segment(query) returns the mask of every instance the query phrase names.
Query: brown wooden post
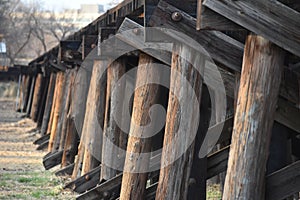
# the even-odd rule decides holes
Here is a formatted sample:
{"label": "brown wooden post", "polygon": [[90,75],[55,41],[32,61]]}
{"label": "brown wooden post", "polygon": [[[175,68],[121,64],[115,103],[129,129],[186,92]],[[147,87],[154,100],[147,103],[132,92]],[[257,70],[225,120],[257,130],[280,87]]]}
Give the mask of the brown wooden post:
{"label": "brown wooden post", "polygon": [[58,113],[58,118],[55,136],[53,143],[53,146],[52,151],[61,150],[64,144],[65,143],[60,143],[62,139],[63,135],[63,131],[62,131],[66,118],[68,111],[68,103],[70,92],[70,86],[72,79],[72,71],[70,70],[66,70],[66,71],[64,74],[64,81],[62,91],[61,103],[59,112]]}
{"label": "brown wooden post", "polygon": [[53,99],[52,106],[50,112],[50,116],[47,129],[46,134],[51,134],[52,127],[54,115],[54,112],[57,99],[57,96],[60,85],[59,85],[61,74],[57,73],[56,76],[55,85]]}
{"label": "brown wooden post", "polygon": [[33,95],[32,105],[31,109],[30,118],[34,121],[36,121],[37,116],[38,112],[39,101],[41,97],[42,93],[41,88],[42,84],[43,76],[42,74],[38,74],[36,77]]}
{"label": "brown wooden post", "polygon": [[30,116],[32,106],[32,102],[34,94],[35,83],[36,81],[36,76],[34,76],[31,78],[31,82],[29,87],[29,91],[27,104],[26,109],[27,116]]}
{"label": "brown wooden post", "polygon": [[36,120],[37,124],[37,128],[40,130],[42,123],[44,113],[47,100],[48,88],[49,90],[50,77],[48,76],[46,77],[44,77],[42,81],[41,92],[41,98],[39,100],[39,107],[37,116]]}
{"label": "brown wooden post", "polygon": [[[105,103],[106,83],[106,73],[103,73],[106,67],[107,62],[101,61],[94,61],[92,73],[86,105],[85,117],[82,130],[80,143],[78,147],[78,153],[75,164],[73,172],[72,179],[75,179],[81,175],[85,174],[87,172],[91,169],[99,165],[101,158],[101,154],[102,140],[99,128],[103,128],[104,116]],[[101,78],[101,74],[104,75]]]}
{"label": "brown wooden post", "polygon": [[67,137],[68,132],[70,115],[69,116],[72,103],[73,88],[74,86],[75,77],[77,73],[77,69],[72,69],[71,72],[69,79],[70,79],[67,92],[68,91],[67,95],[64,109],[66,109],[62,112],[64,112],[63,123],[61,133],[62,136],[61,137],[59,144],[60,145],[59,148],[60,150],[64,150]]}
{"label": "brown wooden post", "polygon": [[92,169],[99,166],[101,160],[102,144],[102,135],[100,131],[103,130],[105,109],[105,105],[107,82],[107,72],[104,71],[107,69],[107,61],[101,60],[97,61],[94,61],[94,65],[87,102],[91,105],[86,109],[89,110],[89,116],[85,118],[84,126],[82,135],[86,135],[84,139],[85,143],[83,163],[82,170],[82,175],[88,173]]}
{"label": "brown wooden post", "polygon": [[[192,93],[193,92],[182,88],[187,88],[190,84],[199,102],[201,98],[202,84],[202,78],[200,73],[204,73],[204,58],[185,45],[175,45],[173,51],[171,69],[171,79],[170,90],[174,92],[169,92],[169,98],[165,132],[162,156],[162,164],[168,162],[172,157],[175,158],[178,149],[185,148],[187,149],[179,159],[165,167],[161,169],[158,186],[156,194],[156,199],[177,200],[186,199],[188,190],[190,172],[193,160],[194,146],[195,143],[189,144],[187,137],[183,132],[178,131],[178,127],[182,126],[186,127],[185,132],[190,133],[194,130],[197,118],[196,115],[200,113],[200,109],[194,108],[193,102],[191,102]],[[180,147],[172,147],[167,145],[176,140],[179,140]],[[184,119],[184,124],[180,124],[180,118]],[[198,70],[194,68],[193,64],[197,64]],[[183,105],[181,105],[177,102],[187,102]],[[183,59],[185,56],[191,60]],[[183,76],[185,80],[180,77]]]}
{"label": "brown wooden post", "polygon": [[[106,101],[105,116],[103,134],[102,156],[102,160],[100,180],[108,180],[112,178],[117,175],[117,170],[105,165],[106,161],[112,164],[120,163],[124,163],[124,158],[119,158],[119,152],[115,152],[111,145],[107,144],[106,140],[110,140],[114,145],[118,146],[123,149],[126,149],[127,142],[119,141],[126,138],[122,138],[122,134],[124,134],[118,126],[115,119],[114,119],[117,113],[117,116],[122,116],[122,104],[120,103],[124,99],[125,85],[127,83],[121,82],[123,83],[118,83],[119,79],[125,74],[126,68],[126,61],[123,57],[118,60],[113,62],[109,67],[107,71],[107,86]],[[123,146],[119,146],[119,144],[123,144]]]}
{"label": "brown wooden post", "polygon": [[23,78],[23,91],[24,89],[23,94],[24,92],[23,101],[21,107],[21,111],[24,112],[26,112],[28,99],[29,94],[28,93],[30,85],[30,76],[28,75],[24,75]]}
{"label": "brown wooden post", "polygon": [[126,170],[123,174],[122,184],[121,189],[120,200],[126,200],[131,199],[133,200],[144,199],[144,196],[148,174],[146,173],[135,173],[139,170],[146,171],[148,168],[150,158],[140,157],[141,154],[151,151],[151,140],[147,138],[138,137],[146,134],[147,128],[141,130],[135,129],[133,125],[138,126],[143,126],[147,125],[150,121],[149,116],[149,110],[152,106],[158,102],[159,92],[159,86],[157,85],[148,84],[146,83],[152,83],[155,78],[160,77],[160,73],[158,69],[151,66],[154,65],[154,59],[146,54],[141,54],[139,61],[139,68],[138,66],[136,85],[139,85],[144,83],[148,85],[143,86],[136,89],[134,96],[133,111],[132,115],[130,131],[128,140],[127,151],[125,162],[125,169],[129,169],[134,171],[131,173]]}
{"label": "brown wooden post", "polygon": [[234,127],[226,177],[224,189],[223,199],[264,199],[264,191],[266,167],[269,146],[277,101],[283,66],[284,55],[281,49],[260,36],[250,35],[247,39],[245,47],[243,66],[240,83],[237,106],[234,121]]}
{"label": "brown wooden post", "polygon": [[63,97],[63,92],[65,81],[65,79],[64,72],[59,72],[58,75],[58,82],[57,87],[58,85],[56,92],[57,94],[55,102],[54,110],[52,111],[53,113],[53,118],[51,130],[49,143],[48,147],[48,151],[51,152],[56,149],[53,149],[55,140],[56,138],[58,121],[61,114],[61,110]]}
{"label": "brown wooden post", "polygon": [[54,98],[54,93],[56,78],[56,74],[54,73],[52,73],[50,77],[49,87],[48,90],[46,99],[46,103],[43,117],[41,129],[41,134],[42,136],[46,134],[51,113],[51,109],[53,102]]}
{"label": "brown wooden post", "polygon": [[[62,167],[66,167],[68,165],[72,164],[75,160],[75,156],[77,155],[78,151],[79,140],[82,130],[83,123],[86,110],[86,105],[90,80],[90,76],[88,75],[86,70],[79,68],[77,71],[76,77],[73,84],[72,89],[72,100],[68,116],[67,125],[67,133],[62,160]],[[72,178],[75,179],[74,175]],[[75,168],[78,169],[78,167]]]}

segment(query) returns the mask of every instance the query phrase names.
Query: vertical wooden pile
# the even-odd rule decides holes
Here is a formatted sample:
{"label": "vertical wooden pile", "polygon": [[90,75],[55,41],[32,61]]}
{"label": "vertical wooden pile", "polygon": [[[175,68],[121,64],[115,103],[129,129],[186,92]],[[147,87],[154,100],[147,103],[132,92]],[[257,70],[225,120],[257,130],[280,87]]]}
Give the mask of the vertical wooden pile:
{"label": "vertical wooden pile", "polygon": [[284,54],[281,49],[260,36],[250,35],[246,42],[243,65],[240,83],[237,106],[235,116],[233,131],[232,141],[229,158],[224,190],[223,199],[264,199],[265,190],[264,192],[266,165],[268,156],[268,152],[277,100],[281,78]]}

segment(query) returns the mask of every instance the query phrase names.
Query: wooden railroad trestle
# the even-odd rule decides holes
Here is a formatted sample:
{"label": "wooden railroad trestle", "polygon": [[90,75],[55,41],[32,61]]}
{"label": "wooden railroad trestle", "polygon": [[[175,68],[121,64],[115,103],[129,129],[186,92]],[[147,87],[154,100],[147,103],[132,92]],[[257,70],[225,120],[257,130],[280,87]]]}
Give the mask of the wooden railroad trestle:
{"label": "wooden railroad trestle", "polygon": [[[59,45],[30,63],[28,67],[19,66],[20,85],[17,108],[37,123],[42,137],[34,143],[39,145],[38,149],[48,149],[48,154],[42,159],[46,170],[61,164],[57,175],[68,174],[74,180],[65,186],[81,194],[76,199],[119,199],[123,200],[156,199],[206,199],[206,180],[227,171],[222,199],[284,199],[300,192],[300,162],[291,160],[292,156],[298,160],[300,156],[300,114],[299,110],[300,98],[299,80],[300,46],[300,25],[299,0],[287,0],[258,1],[250,0],[185,0],[125,0],[90,24],[69,37]],[[141,129],[137,129],[135,124],[146,125],[150,123],[149,112],[154,104],[161,104],[166,109],[166,122],[164,128],[153,139],[137,137],[147,133]],[[193,132],[193,123],[200,123],[195,139],[192,143],[186,145],[185,152],[172,163],[160,169],[160,164],[168,162],[170,158],[176,157],[177,149],[169,148],[168,144],[173,140],[180,139],[185,142],[185,135],[177,133],[181,118],[186,132]],[[210,87],[203,79],[203,74],[212,78],[216,85],[224,83],[227,99],[226,119],[221,118],[222,113],[210,113],[212,107],[218,107],[217,95],[209,98]],[[150,84],[138,87],[132,96],[127,88],[142,84],[146,81],[158,80],[163,75],[153,67],[157,64],[162,64],[170,67],[169,86],[171,92],[154,84]],[[222,129],[217,144],[227,144],[223,148],[199,159],[198,154],[203,143],[210,149],[216,144],[206,144],[204,140],[205,134],[215,134]],[[204,56],[196,53],[194,44],[187,44],[184,38],[169,29],[176,30],[193,39],[205,49],[212,60],[204,62]],[[137,65],[136,77],[119,85],[118,80]],[[181,108],[179,102],[189,102],[193,93],[199,101],[198,109],[191,103]],[[122,120],[122,129],[114,116],[126,116],[129,109],[131,120]],[[159,33],[161,41],[148,27],[165,28]],[[121,169],[115,169],[106,163],[115,163],[128,169],[123,174]],[[142,157],[141,155],[157,148],[162,148],[162,152]],[[159,41],[171,46],[169,51],[162,51],[159,47]],[[128,110],[124,111],[121,103],[126,98],[130,98]],[[108,40],[115,36],[113,45],[98,48]],[[122,154],[120,150],[112,149],[110,142],[128,153]],[[131,50],[118,58],[112,57],[125,50]],[[183,54],[195,63],[182,59]],[[221,82],[216,75],[216,70],[222,76]],[[196,63],[200,71],[195,70],[192,65]],[[193,87],[193,92],[181,88]],[[149,167],[158,170],[146,172]],[[195,115],[199,110],[200,120]],[[217,67],[212,67],[212,61],[216,63]],[[137,172],[135,168],[140,168],[142,172]],[[99,129],[103,130],[103,134],[99,134]],[[124,126],[128,133],[123,131]]]}

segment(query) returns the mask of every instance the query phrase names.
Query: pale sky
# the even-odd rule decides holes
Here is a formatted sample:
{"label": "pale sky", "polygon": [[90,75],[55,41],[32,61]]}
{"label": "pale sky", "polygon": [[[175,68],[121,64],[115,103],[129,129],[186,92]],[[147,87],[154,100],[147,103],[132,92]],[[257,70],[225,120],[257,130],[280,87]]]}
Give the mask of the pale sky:
{"label": "pale sky", "polygon": [[[67,8],[73,8],[77,9],[80,8],[80,4],[99,4],[106,5],[114,0],[38,0],[40,2],[42,2],[45,9],[50,10],[57,10],[55,11],[61,10]],[[23,0],[24,2],[28,2],[28,3],[37,1],[37,0]]]}

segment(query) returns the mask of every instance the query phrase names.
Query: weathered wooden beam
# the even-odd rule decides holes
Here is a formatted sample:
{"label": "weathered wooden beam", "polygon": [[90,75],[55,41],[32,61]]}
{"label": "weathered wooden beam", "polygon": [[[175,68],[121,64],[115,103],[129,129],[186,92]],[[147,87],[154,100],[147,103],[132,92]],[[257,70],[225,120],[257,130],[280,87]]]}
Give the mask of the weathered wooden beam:
{"label": "weathered wooden beam", "polygon": [[74,82],[76,77],[77,71],[77,69],[72,69],[67,77],[68,80],[67,80],[66,84],[64,100],[64,104],[62,108],[63,110],[60,121],[61,125],[60,136],[60,140],[56,140],[59,141],[59,150],[61,150],[65,149],[65,143],[67,136],[67,132],[69,116],[68,114],[69,114],[73,93],[72,92]]}
{"label": "weathered wooden beam", "polygon": [[106,104],[105,105],[107,82],[107,74],[106,70],[108,63],[104,60],[95,60],[90,85],[88,97],[87,102],[87,111],[85,117],[83,128],[82,138],[84,142],[84,154],[81,174],[86,174],[92,169],[96,167],[100,164],[102,151],[102,135],[99,131],[103,130],[105,110]]}
{"label": "weathered wooden beam", "polygon": [[204,5],[227,18],[257,34],[262,36],[288,51],[293,53],[298,56],[300,56],[300,26],[299,21],[300,17],[300,13],[290,8],[276,0],[272,1],[266,1],[244,0],[231,1],[229,0],[222,1],[218,0],[204,0],[203,5]]}
{"label": "weathered wooden beam", "polygon": [[50,138],[50,134],[45,134],[47,135],[44,135],[40,138],[34,141],[34,144],[39,145],[45,142],[46,140],[47,142]]}
{"label": "weathered wooden beam", "polygon": [[32,108],[32,104],[34,93],[35,84],[36,80],[36,79],[35,75],[34,77],[31,77],[31,82],[29,86],[29,90],[28,101],[25,103],[27,103],[26,110],[27,116],[30,116],[31,108]]}
{"label": "weathered wooden beam", "polygon": [[53,118],[51,126],[51,130],[49,143],[48,150],[50,152],[54,152],[56,149],[57,151],[56,146],[54,146],[56,138],[58,122],[61,114],[62,108],[61,110],[62,104],[62,102],[64,94],[65,77],[65,76],[64,72],[59,72],[57,76],[57,83],[56,96],[55,100],[54,109],[52,110],[53,114]]}
{"label": "weathered wooden beam", "polygon": [[125,161],[124,172],[120,197],[121,200],[130,199],[143,199],[148,176],[147,169],[149,169],[150,157],[145,156],[144,153],[151,151],[151,138],[143,138],[142,136],[146,137],[150,133],[149,127],[142,127],[146,124],[150,123],[149,110],[152,106],[158,102],[159,92],[159,86],[150,83],[157,82],[161,76],[160,70],[155,65],[155,60],[151,57],[142,53],[140,55],[137,76],[136,85],[138,89],[135,90],[134,96],[133,111],[131,121],[130,131],[128,141],[126,157]]}
{"label": "weathered wooden beam", "polygon": [[[159,27],[173,30],[178,31],[178,35],[173,31],[171,32],[164,29],[163,33],[169,36],[170,39],[189,45],[193,48],[195,48],[195,43],[190,44],[182,35],[186,35],[198,42],[207,52],[211,58],[215,60],[236,71],[240,71],[240,67],[242,63],[243,49],[243,44],[237,41],[232,38],[221,32],[215,31],[205,31],[195,32],[196,24],[196,19],[188,14],[169,4],[164,1],[160,1],[151,18],[149,25],[153,27]],[[173,20],[171,16],[175,13],[180,16],[179,20]],[[155,41],[155,34],[153,34],[153,41]],[[147,36],[148,40],[151,37]]]}
{"label": "weathered wooden beam", "polygon": [[230,147],[228,146],[208,156],[207,165],[207,179],[209,179],[217,175],[222,172],[226,171],[227,167],[229,152]]}
{"label": "weathered wooden beam", "polygon": [[[49,144],[49,140],[45,140],[44,142],[39,145],[36,149],[37,150],[46,150],[47,149]],[[49,136],[50,139],[50,134],[48,134]]]}
{"label": "weathered wooden beam", "polygon": [[50,77],[50,79],[48,91],[47,95],[45,108],[44,113],[41,129],[41,135],[45,135],[47,133],[48,125],[50,118],[52,105],[54,100],[54,92],[56,81],[56,74],[54,73],[52,73]]}
{"label": "weathered wooden beam", "polygon": [[[123,166],[125,157],[120,157],[118,150],[114,146],[114,145],[122,149],[126,149],[127,145],[127,138],[118,125],[115,116],[119,117],[121,119],[122,114],[123,106],[120,102],[124,101],[125,86],[126,82],[118,82],[121,77],[125,74],[126,68],[126,58],[121,58],[116,60],[108,67],[107,72],[107,81],[105,117],[104,122],[103,136],[102,155],[102,168],[100,178],[100,180],[108,180],[117,175],[117,169],[110,168],[113,166]],[[123,121],[119,120],[117,121]]]}
{"label": "weathered wooden beam", "polygon": [[67,184],[64,188],[68,188],[78,193],[82,193],[87,191],[93,188],[99,183],[101,168],[102,167],[98,166],[86,174],[85,174],[73,181]]}
{"label": "weathered wooden beam", "polygon": [[120,174],[115,177],[99,185],[92,190],[88,191],[87,192],[80,195],[75,199],[80,200],[94,200],[102,198],[107,199],[114,199],[118,198],[121,188],[121,184],[123,176],[123,174]]}
{"label": "weathered wooden beam", "polygon": [[41,97],[39,100],[39,106],[37,118],[37,128],[40,129],[42,125],[44,113],[45,111],[47,99],[48,90],[50,85],[50,78],[48,75],[47,77],[43,77],[41,89],[42,92]]}
{"label": "weathered wooden beam", "polygon": [[300,161],[298,161],[277,171],[271,174],[266,177],[266,199],[269,200],[278,200],[285,199],[300,191]]}
{"label": "weathered wooden beam", "polygon": [[279,91],[281,76],[283,70],[284,54],[281,49],[262,37],[253,35],[249,35],[245,47],[244,59],[237,105],[235,116],[232,140],[224,189],[223,199],[263,199],[265,193],[264,189],[265,181],[266,166],[268,155],[269,145],[273,123]]}
{"label": "weathered wooden beam", "polygon": [[53,152],[48,153],[45,157],[44,155],[43,161],[43,164],[45,169],[48,170],[60,164],[61,162],[63,151],[59,151],[52,153]]}
{"label": "weathered wooden beam", "polygon": [[202,5],[203,0],[198,0],[197,9],[197,22],[196,26],[197,30],[211,30],[226,31],[235,30],[233,31],[243,30],[243,28],[221,15]]}
{"label": "weathered wooden beam", "polygon": [[[162,154],[162,161],[163,167],[160,171],[160,174],[158,188],[156,195],[156,199],[186,199],[187,195],[190,172],[192,166],[192,162],[195,142],[188,139],[194,137],[188,134],[193,134],[194,128],[199,124],[200,103],[202,88],[202,76],[204,71],[205,59],[203,55],[197,53],[183,44],[174,46],[172,59],[171,72],[171,80],[165,132],[163,149]],[[186,149],[180,157],[177,154],[176,148],[181,149]],[[174,142],[180,145],[175,147],[169,144]],[[192,88],[190,90],[182,90],[182,88],[188,88],[188,84]],[[188,102],[190,103],[181,105],[177,102]],[[191,99],[194,93],[195,94],[194,99]],[[177,127],[185,127],[184,130]],[[195,106],[194,101],[198,101]],[[181,78],[182,75],[185,78]],[[179,119],[185,119],[184,121]]]}
{"label": "weathered wooden beam", "polygon": [[74,163],[72,164],[71,164],[55,172],[55,175],[58,176],[62,176],[71,175],[73,171],[74,167]]}
{"label": "weathered wooden beam", "polygon": [[[295,120],[297,120],[299,115],[299,110],[294,105],[290,104],[283,105],[282,101],[285,102],[282,98],[287,99],[294,104],[298,104],[300,100],[298,85],[296,83],[291,85],[291,81],[294,82],[297,80],[297,75],[286,67],[285,68],[283,76],[284,76],[282,85],[280,89],[281,100],[278,103],[279,107],[278,110],[278,114],[276,114],[276,121],[298,132],[300,132],[298,125]],[[152,56],[168,65],[172,64],[171,63],[171,56],[170,52],[162,51],[156,49],[161,49],[161,43],[149,42],[144,41],[145,32],[143,31],[142,26],[131,20],[126,18],[120,28],[119,33],[116,37],[137,49],[139,49],[144,52]],[[217,68],[211,66],[214,64],[210,62],[206,62],[205,73],[204,71],[205,76],[213,80],[218,81],[216,74],[220,73],[222,77],[226,92],[227,96],[234,98],[235,96],[236,85],[240,84],[235,82],[237,77],[239,79],[241,67],[234,73],[229,72],[221,67],[217,67],[218,71],[214,70]],[[284,110],[290,110],[294,117],[291,117]],[[171,45],[171,43],[162,43],[165,45]],[[137,35],[134,30],[139,30]],[[241,55],[244,50],[241,49]],[[175,23],[174,21],[174,26],[176,26]],[[239,61],[240,63],[243,61]]]}

